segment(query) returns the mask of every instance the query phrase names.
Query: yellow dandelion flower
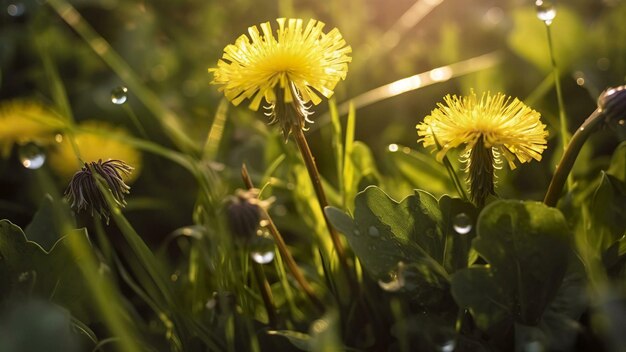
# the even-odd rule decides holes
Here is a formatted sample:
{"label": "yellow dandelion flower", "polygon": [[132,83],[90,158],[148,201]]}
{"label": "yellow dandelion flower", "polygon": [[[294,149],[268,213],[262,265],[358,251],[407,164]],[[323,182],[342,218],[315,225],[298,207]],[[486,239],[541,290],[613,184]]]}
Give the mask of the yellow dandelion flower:
{"label": "yellow dandelion flower", "polygon": [[0,106],[0,155],[4,158],[8,157],[14,144],[24,144],[30,142],[34,142],[41,145],[46,145],[52,143],[54,139],[55,132],[62,128],[63,124],[61,119],[50,109],[38,102],[20,99],[3,102]]}
{"label": "yellow dandelion flower", "polygon": [[540,114],[518,100],[499,93],[493,96],[489,93],[484,93],[480,98],[473,91],[466,97],[449,96],[444,97],[444,104],[440,103],[424,120],[416,126],[420,142],[426,147],[440,144],[441,148],[436,157],[441,160],[448,150],[464,145],[462,159],[466,164],[472,197],[480,203],[485,199],[488,194],[493,194],[493,171],[501,163],[500,156],[504,157],[512,170],[516,167],[515,162],[525,163],[534,159],[540,162],[542,153],[546,148],[546,138],[548,134],[546,127],[540,120]]}
{"label": "yellow dandelion flower", "polygon": [[[81,132],[75,133],[73,137],[79,152],[81,159],[86,163],[92,163],[105,162],[109,160],[120,160],[135,168],[131,174],[123,174],[122,176],[125,182],[131,183],[136,179],[140,172],[141,166],[141,153],[132,146],[124,142],[119,138],[129,134],[123,129],[114,127],[104,122],[98,121],[85,121],[79,125],[79,128],[86,130],[98,131],[95,133]],[[63,138],[62,142],[57,144],[55,148],[51,148],[48,157],[51,168],[63,181],[69,181],[76,172],[80,170],[83,165],[79,163],[73,147],[68,138]]]}
{"label": "yellow dandelion flower", "polygon": [[[312,103],[316,105],[322,101],[320,96],[331,97],[336,84],[346,77],[348,64],[351,60],[351,47],[347,46],[338,29],[334,28],[328,33],[323,32],[324,23],[311,19],[305,26],[302,19],[292,19],[278,18],[276,36],[270,23],[266,22],[259,25],[260,29],[255,26],[249,27],[248,36],[242,35],[232,44],[225,47],[223,56],[218,62],[217,68],[208,69],[214,76],[212,83],[222,85],[219,89],[236,106],[246,99],[250,99],[250,109],[257,111],[263,99],[273,108],[279,103],[291,103],[295,101],[299,104],[297,111],[304,119],[309,114],[304,104]],[[305,123],[301,118],[295,126],[303,128]],[[283,117],[272,114],[274,121]]]}

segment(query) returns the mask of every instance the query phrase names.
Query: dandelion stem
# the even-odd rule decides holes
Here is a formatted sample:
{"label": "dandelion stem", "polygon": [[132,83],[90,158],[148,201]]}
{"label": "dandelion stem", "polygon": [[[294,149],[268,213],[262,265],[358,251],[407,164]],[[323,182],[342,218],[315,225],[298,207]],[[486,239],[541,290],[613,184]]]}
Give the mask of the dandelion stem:
{"label": "dandelion stem", "polygon": [[566,182],[575,161],[581,149],[588,138],[604,120],[602,111],[598,108],[589,116],[577,130],[567,146],[563,155],[559,163],[551,181],[544,199],[544,204],[554,207],[556,205],[562,190]]}
{"label": "dandelion stem", "polygon": [[[267,211],[261,207],[262,217],[269,222],[267,226],[277,245],[280,255],[287,265],[297,283],[299,284],[315,307],[322,311],[324,310],[324,305],[320,299],[318,298],[313,289],[300,270],[289,250],[284,240]],[[242,178],[247,188],[251,189],[255,187],[249,175],[246,165],[244,163],[241,170]]]}
{"label": "dandelion stem", "polygon": [[323,209],[329,205],[322,185],[320,175],[302,129],[296,127],[292,132],[305,163],[308,173],[312,183],[326,224],[328,229],[335,249],[341,265],[344,271],[352,290],[355,295],[358,291],[358,285],[354,279],[350,266],[348,262],[345,250],[338,234],[330,222]]}

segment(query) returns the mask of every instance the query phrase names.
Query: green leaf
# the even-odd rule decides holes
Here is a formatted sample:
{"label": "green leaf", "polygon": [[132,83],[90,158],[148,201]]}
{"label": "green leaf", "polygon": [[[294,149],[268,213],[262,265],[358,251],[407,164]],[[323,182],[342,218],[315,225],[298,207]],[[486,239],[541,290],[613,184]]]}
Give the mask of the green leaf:
{"label": "green leaf", "polygon": [[[28,240],[35,242],[41,246],[45,251],[50,251],[52,247],[62,236],[60,231],[61,226],[57,212],[66,210],[67,207],[57,203],[61,201],[54,201],[50,195],[45,195],[38,210],[35,214],[30,224],[25,227],[24,231]],[[73,219],[69,213],[65,218],[69,219]]]}
{"label": "green leaf", "polygon": [[88,298],[79,268],[81,259],[73,255],[67,243],[68,236],[86,236],[86,229],[77,230],[58,240],[48,253],[38,244],[28,240],[21,229],[7,220],[0,220],[0,296],[5,298],[30,294],[46,299],[50,299],[72,311],[72,314],[84,322],[89,322],[90,310],[88,303]]}
{"label": "green leaf", "polygon": [[451,293],[456,302],[462,307],[467,307],[470,311],[478,327],[485,331],[500,322],[505,320],[511,316],[511,302],[505,289],[494,280],[492,271],[487,267],[474,267],[461,270],[454,274],[451,281]]}
{"label": "green leaf", "polygon": [[516,321],[528,325],[536,324],[547,306],[554,297],[564,277],[572,250],[566,222],[560,211],[537,202],[496,201],[485,208],[478,219],[478,236],[473,243],[475,249],[490,265],[493,280],[513,299],[509,307]]}
{"label": "green leaf", "polygon": [[[508,44],[514,52],[531,63],[544,72],[549,72],[552,68],[545,24],[537,18],[535,9],[529,6],[520,8],[513,12],[514,28],[508,38]],[[556,61],[562,71],[566,70],[585,51],[585,46],[581,44],[586,36],[587,31],[581,19],[576,13],[565,6],[561,5],[557,8],[558,13],[551,26],[550,26]]]}

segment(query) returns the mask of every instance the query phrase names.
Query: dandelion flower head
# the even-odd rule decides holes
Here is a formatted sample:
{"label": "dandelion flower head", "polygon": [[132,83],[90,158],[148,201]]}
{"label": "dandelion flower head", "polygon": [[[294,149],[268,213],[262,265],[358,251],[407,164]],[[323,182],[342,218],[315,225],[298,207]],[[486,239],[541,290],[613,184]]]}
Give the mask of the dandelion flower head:
{"label": "dandelion flower head", "polygon": [[220,89],[233,104],[237,105],[246,99],[251,99],[250,108],[256,112],[264,98],[269,104],[275,104],[277,100],[276,94],[283,94],[282,101],[289,103],[297,99],[305,103],[320,104],[322,95],[327,98],[332,97],[334,88],[339,81],[345,79],[347,72],[347,65],[351,60],[351,47],[347,46],[338,29],[333,29],[327,33],[323,32],[324,23],[310,19],[305,26],[302,19],[291,19],[277,18],[278,28],[275,34],[269,21],[259,25],[260,29],[254,26],[248,28],[248,36],[242,35],[232,44],[225,47],[223,56],[216,67],[208,70],[214,74],[213,84],[221,85]]}
{"label": "dandelion flower head", "polygon": [[468,161],[472,151],[478,144],[493,151],[495,164],[500,164],[499,157],[503,155],[511,169],[515,169],[515,159],[521,163],[529,162],[533,159],[540,161],[542,152],[546,149],[546,138],[548,134],[546,127],[540,120],[540,114],[517,99],[512,99],[501,93],[494,95],[485,92],[479,99],[473,91],[467,96],[461,97],[448,95],[444,99],[444,104],[440,103],[424,120],[416,126],[420,142],[426,147],[436,145],[436,141],[440,144],[441,148],[436,157],[440,160],[450,149],[465,145],[462,158]]}
{"label": "dandelion flower head", "polygon": [[[136,179],[140,172],[141,166],[141,153],[132,146],[123,141],[123,137],[128,135],[127,131],[121,128],[112,126],[104,122],[92,120],[79,123],[80,130],[75,133],[73,138],[81,158],[85,163],[89,163],[112,160],[121,160],[128,164],[133,166],[134,172],[129,174],[123,173],[122,176],[126,183],[131,183]],[[61,179],[69,181],[76,172],[82,167],[79,163],[73,147],[68,138],[63,138],[62,142],[57,144],[55,148],[51,148],[48,157],[49,163],[52,169]]]}
{"label": "dandelion flower head", "polygon": [[22,100],[18,99],[16,100],[6,101],[0,104],[0,156],[5,158],[8,157],[14,144],[24,144],[30,142],[34,142],[38,144],[46,145],[54,142],[54,135],[63,125],[62,120],[53,111],[37,101]]}

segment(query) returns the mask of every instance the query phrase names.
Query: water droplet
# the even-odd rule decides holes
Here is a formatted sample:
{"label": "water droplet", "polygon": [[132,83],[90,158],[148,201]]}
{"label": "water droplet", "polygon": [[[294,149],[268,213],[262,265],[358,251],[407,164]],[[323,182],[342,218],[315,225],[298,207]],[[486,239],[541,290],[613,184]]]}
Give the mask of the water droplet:
{"label": "water droplet", "polygon": [[178,281],[180,273],[178,271],[176,272],[171,274],[170,278],[172,282],[174,282]]}
{"label": "water droplet", "polygon": [[584,127],[580,127],[579,129],[580,131],[584,131],[585,128]]}
{"label": "water droplet", "polygon": [[551,25],[552,22],[556,16],[556,9],[554,5],[554,1],[548,0],[536,0],[535,3],[537,13],[537,17],[547,25]]}
{"label": "water droplet", "polygon": [[624,126],[626,122],[624,121],[626,120],[622,119],[618,121],[618,123],[620,126]]}
{"label": "water droplet", "polygon": [[396,144],[389,144],[388,149],[391,152],[397,152],[399,150],[399,146]]}
{"label": "water droplet", "polygon": [[379,286],[384,290],[388,292],[397,292],[405,286],[404,267],[404,262],[399,262],[397,266],[397,270],[392,271],[387,274],[383,279],[379,279],[378,282]]}
{"label": "water droplet", "polygon": [[371,236],[376,237],[380,236],[380,231],[374,226],[370,226],[368,229],[368,234]]}
{"label": "water droplet", "polygon": [[360,236],[360,231],[357,229],[356,228],[353,232],[354,235],[356,236]]}
{"label": "water droplet", "polygon": [[274,250],[275,244],[273,239],[269,236],[263,235],[265,236],[258,236],[251,240],[250,245],[250,256],[256,263],[263,264],[267,264],[273,261],[275,254]]}
{"label": "water droplet", "polygon": [[10,16],[15,17],[19,17],[23,15],[25,11],[25,6],[23,3],[19,2],[20,3],[12,3],[7,6],[7,12]]}
{"label": "water droplet", "polygon": [[472,224],[472,220],[467,214],[463,213],[459,213],[454,217],[453,222],[453,228],[457,233],[462,234],[467,234],[471,231],[473,226]]}
{"label": "water droplet", "polygon": [[113,104],[119,105],[123,104],[127,101],[128,95],[127,96],[128,90],[126,87],[120,86],[118,87],[117,87],[111,91],[111,100]]}
{"label": "water droplet", "polygon": [[456,346],[456,341],[452,339],[444,342],[441,344],[437,346],[437,350],[441,352],[453,352]]}
{"label": "water droplet", "polygon": [[58,143],[62,143],[63,141],[63,135],[59,133],[55,134],[55,138],[54,136],[56,142]]}
{"label": "water droplet", "polygon": [[22,145],[19,149],[18,154],[20,161],[25,168],[32,169],[38,169],[43,166],[45,162],[46,156],[42,149],[38,145],[34,143],[27,143],[29,144]]}

